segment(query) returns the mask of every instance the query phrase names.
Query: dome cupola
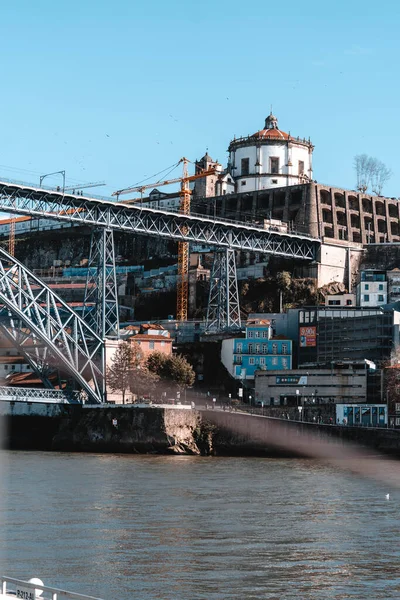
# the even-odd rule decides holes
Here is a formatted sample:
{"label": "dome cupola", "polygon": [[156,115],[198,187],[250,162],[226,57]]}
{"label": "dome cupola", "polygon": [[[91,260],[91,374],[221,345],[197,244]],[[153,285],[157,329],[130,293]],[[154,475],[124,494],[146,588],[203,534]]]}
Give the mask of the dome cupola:
{"label": "dome cupola", "polygon": [[278,121],[276,117],[272,114],[272,110],[270,114],[265,120],[265,129],[278,129]]}

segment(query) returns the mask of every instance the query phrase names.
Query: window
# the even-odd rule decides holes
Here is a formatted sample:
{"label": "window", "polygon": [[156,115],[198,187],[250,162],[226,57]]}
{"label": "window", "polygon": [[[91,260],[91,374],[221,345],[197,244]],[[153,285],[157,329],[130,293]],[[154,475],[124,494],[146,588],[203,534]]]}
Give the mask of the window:
{"label": "window", "polygon": [[266,344],[262,344],[262,353],[264,354],[268,354],[268,345]]}
{"label": "window", "polygon": [[369,290],[369,284],[364,284],[364,290],[367,291]]}
{"label": "window", "polygon": [[303,175],[304,173],[304,161],[300,161],[299,159],[298,164],[298,173],[299,175]]}
{"label": "window", "polygon": [[241,160],[241,175],[249,175],[249,158],[244,158],[242,159]]}
{"label": "window", "polygon": [[282,367],[285,369],[289,368],[288,367],[288,360],[287,358],[283,358],[282,361]]}
{"label": "window", "polygon": [[260,331],[256,331],[254,332],[255,334],[255,338],[259,338],[260,336]]}
{"label": "window", "polygon": [[234,357],[234,360],[235,364],[242,364],[242,356],[240,355],[238,355]]}
{"label": "window", "polygon": [[255,347],[255,351],[258,355],[260,352],[260,344],[256,344]]}
{"label": "window", "polygon": [[262,333],[262,337],[265,338],[267,338],[268,340],[269,334],[268,336],[269,332],[267,331],[263,331]]}
{"label": "window", "polygon": [[277,344],[275,343],[273,344],[272,345],[272,352],[273,354],[277,354],[278,350]]}
{"label": "window", "polygon": [[279,172],[279,158],[275,157],[271,157],[270,160],[270,173],[274,174],[278,174]]}
{"label": "window", "polygon": [[150,341],[149,344],[149,348],[150,350],[154,350],[154,341]]}
{"label": "window", "polygon": [[273,357],[272,360],[272,364],[273,366],[277,366],[278,364],[278,359],[277,357]]}
{"label": "window", "polygon": [[383,291],[384,286],[382,285],[384,284],[379,284],[379,291]]}
{"label": "window", "polygon": [[4,370],[8,370],[8,365],[5,365],[4,368]]}
{"label": "window", "polygon": [[243,186],[247,185],[246,184],[246,181],[242,181],[241,184]]}
{"label": "window", "polygon": [[369,302],[369,295],[365,294],[364,297],[364,301]]}
{"label": "window", "polygon": [[348,305],[348,306],[353,304],[352,300],[351,299],[347,299],[346,301],[346,305]]}
{"label": "window", "polygon": [[329,300],[328,303],[329,306],[333,306],[340,305],[340,300]]}
{"label": "window", "polygon": [[273,184],[277,184],[278,182],[278,180],[276,179],[272,179],[271,182]]}
{"label": "window", "polygon": [[254,357],[250,357],[249,360],[249,365],[254,365],[255,363],[255,359]]}
{"label": "window", "polygon": [[241,353],[242,351],[242,343],[238,343],[237,346],[236,351],[237,353]]}
{"label": "window", "polygon": [[378,300],[379,302],[383,302],[384,300],[384,296],[380,294],[378,296]]}
{"label": "window", "polygon": [[253,332],[254,331],[250,330],[248,332],[248,338],[253,338]]}
{"label": "window", "polygon": [[249,344],[248,347],[248,353],[251,354],[253,353],[253,344]]}
{"label": "window", "polygon": [[282,354],[287,354],[287,344],[282,344]]}

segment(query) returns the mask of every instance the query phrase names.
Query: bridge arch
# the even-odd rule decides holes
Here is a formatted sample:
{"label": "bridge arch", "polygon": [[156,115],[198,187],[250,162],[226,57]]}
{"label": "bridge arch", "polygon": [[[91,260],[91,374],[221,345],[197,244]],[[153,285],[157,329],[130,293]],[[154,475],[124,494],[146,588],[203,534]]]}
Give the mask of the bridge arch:
{"label": "bridge arch", "polygon": [[45,385],[49,386],[48,373],[58,363],[86,392],[91,402],[100,403],[104,398],[105,377],[104,368],[104,342],[73,309],[72,309],[43,282],[21,263],[2,249],[0,249],[0,318],[1,328],[23,353],[34,369],[44,379]]}

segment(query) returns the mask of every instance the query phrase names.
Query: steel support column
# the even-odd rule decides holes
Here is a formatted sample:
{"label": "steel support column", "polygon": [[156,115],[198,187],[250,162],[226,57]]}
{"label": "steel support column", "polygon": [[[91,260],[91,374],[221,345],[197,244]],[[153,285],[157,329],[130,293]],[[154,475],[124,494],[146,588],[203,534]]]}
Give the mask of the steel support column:
{"label": "steel support column", "polygon": [[233,249],[228,249],[221,251],[214,252],[214,258],[210,281],[210,288],[207,315],[206,333],[214,333],[221,332],[225,330],[241,330],[241,324],[239,300],[237,281],[235,254]]}
{"label": "steel support column", "polygon": [[109,229],[95,228],[92,233],[84,302],[84,318],[90,327],[103,339],[107,337],[119,338],[119,318],[114,248],[113,231]]}

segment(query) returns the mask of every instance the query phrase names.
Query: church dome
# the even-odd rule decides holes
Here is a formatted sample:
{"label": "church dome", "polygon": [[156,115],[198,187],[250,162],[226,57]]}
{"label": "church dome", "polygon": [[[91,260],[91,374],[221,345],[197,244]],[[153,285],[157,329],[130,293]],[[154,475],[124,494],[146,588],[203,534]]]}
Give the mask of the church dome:
{"label": "church dome", "polygon": [[288,134],[284,132],[279,130],[278,125],[278,118],[271,113],[265,120],[265,127],[261,130],[252,135],[251,137],[257,139],[285,140],[289,138]]}

